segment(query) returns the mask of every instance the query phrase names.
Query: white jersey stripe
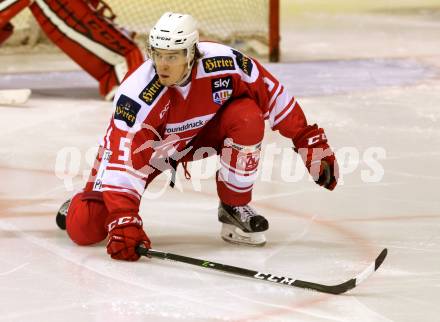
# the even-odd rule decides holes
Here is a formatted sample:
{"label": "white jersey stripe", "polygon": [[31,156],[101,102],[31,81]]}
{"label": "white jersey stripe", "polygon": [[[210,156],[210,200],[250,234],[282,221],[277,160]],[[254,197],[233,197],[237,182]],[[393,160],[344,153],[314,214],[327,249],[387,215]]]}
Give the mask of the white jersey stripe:
{"label": "white jersey stripe", "polygon": [[250,187],[246,189],[238,189],[234,187],[226,182],[224,182],[225,185],[228,189],[238,193],[243,193],[251,191],[253,188],[253,186]]}
{"label": "white jersey stripe", "polygon": [[269,106],[269,113],[270,113],[277,107],[279,98],[285,96],[284,88],[285,87],[281,86],[281,90],[280,91],[277,95],[275,99],[276,100],[271,100],[272,102]]}
{"label": "white jersey stripe", "polygon": [[248,185],[253,185],[257,177],[257,172],[247,176],[242,176],[238,175],[233,172],[222,166],[219,170],[219,174],[223,180],[239,188],[246,188],[250,186]]}
{"label": "white jersey stripe", "polygon": [[283,86],[282,85],[278,85],[276,90],[274,94],[271,98],[268,105],[269,107],[272,106],[273,102],[275,101],[279,94],[279,93],[283,88]]}
{"label": "white jersey stripe", "polygon": [[269,115],[269,119],[272,129],[275,125],[275,123],[279,123],[279,119],[278,121],[277,118],[278,117],[285,112],[286,108],[288,108],[292,102],[293,98],[287,91],[283,91],[285,92],[280,93],[275,102],[274,107],[270,110]]}
{"label": "white jersey stripe", "polygon": [[275,122],[278,122],[280,117],[281,117],[289,110],[291,110],[291,106],[296,104],[296,102],[295,98],[291,98],[290,102],[284,108],[284,109],[275,116]]}
{"label": "white jersey stripe", "polygon": [[145,181],[134,176],[129,173],[124,171],[112,170],[108,170],[104,172],[103,181],[103,185],[109,185],[118,187],[123,188],[135,190],[139,195],[142,195],[145,189]]}
{"label": "white jersey stripe", "polygon": [[5,0],[0,3],[0,11],[1,11],[7,8],[11,5],[18,1],[19,0]]}
{"label": "white jersey stripe", "polygon": [[231,165],[226,164],[226,162],[224,162],[220,157],[220,162],[222,167],[224,167],[229,170],[229,171],[234,173],[236,175],[244,176],[248,176],[253,174],[259,169],[255,169],[251,171],[244,171],[231,166]]}
{"label": "white jersey stripe", "polygon": [[294,108],[297,105],[295,100],[293,100],[292,105],[291,103],[289,108],[282,114],[278,115],[276,119],[273,124],[273,128],[275,126],[287,117],[287,116]]}
{"label": "white jersey stripe", "polygon": [[146,179],[148,175],[149,174],[144,174],[144,173],[129,166],[124,164],[109,163],[108,166],[110,168],[114,168],[121,169],[125,170],[141,179]]}
{"label": "white jersey stripe", "polygon": [[223,182],[227,188],[235,192],[242,193],[244,193],[252,190],[253,188],[253,184],[247,186],[242,188],[243,187],[238,187],[232,184],[224,179],[221,173],[219,175],[221,182]]}

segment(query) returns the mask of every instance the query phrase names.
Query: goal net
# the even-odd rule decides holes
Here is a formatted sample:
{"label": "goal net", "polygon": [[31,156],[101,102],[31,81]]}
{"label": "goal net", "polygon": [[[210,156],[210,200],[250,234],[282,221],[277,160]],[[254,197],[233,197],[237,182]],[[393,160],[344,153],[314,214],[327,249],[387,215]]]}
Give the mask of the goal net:
{"label": "goal net", "polygon": [[[136,40],[143,51],[146,47],[147,36],[150,29],[165,11],[188,13],[194,16],[198,23],[202,40],[211,40],[225,43],[257,56],[271,56],[271,60],[276,61],[273,56],[278,54],[278,0],[238,0],[230,1],[208,0],[194,0],[190,1],[174,0],[105,0],[116,16],[115,21],[120,27],[136,33]],[[17,52],[33,50],[37,48],[46,47],[50,48],[50,44],[34,19],[29,9],[25,9],[11,21],[15,26],[14,34],[1,46]]]}

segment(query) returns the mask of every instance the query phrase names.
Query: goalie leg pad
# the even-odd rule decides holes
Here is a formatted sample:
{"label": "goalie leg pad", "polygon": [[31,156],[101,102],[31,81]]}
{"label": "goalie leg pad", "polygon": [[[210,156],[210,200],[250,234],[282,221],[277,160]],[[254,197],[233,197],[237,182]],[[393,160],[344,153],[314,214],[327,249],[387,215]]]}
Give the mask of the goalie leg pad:
{"label": "goalie leg pad", "polygon": [[43,30],[52,41],[93,77],[100,82],[100,94],[107,97],[122,81],[127,71],[137,68],[144,60],[141,52],[133,40],[115,25],[112,21],[101,15],[94,6],[89,5],[87,1],[49,0],[35,0],[30,7],[33,14]]}
{"label": "goalie leg pad", "polygon": [[8,39],[11,35],[14,29],[12,24],[8,23],[7,24],[0,28],[0,44],[1,44]]}
{"label": "goalie leg pad", "polygon": [[0,1],[0,29],[3,29],[4,26],[8,24],[10,20],[22,10],[30,5],[30,0],[3,0],[5,1]]}
{"label": "goalie leg pad", "polygon": [[0,45],[10,37],[12,33],[14,28],[10,21],[13,17],[17,15],[20,11],[29,6],[31,0],[5,0],[0,2]]}

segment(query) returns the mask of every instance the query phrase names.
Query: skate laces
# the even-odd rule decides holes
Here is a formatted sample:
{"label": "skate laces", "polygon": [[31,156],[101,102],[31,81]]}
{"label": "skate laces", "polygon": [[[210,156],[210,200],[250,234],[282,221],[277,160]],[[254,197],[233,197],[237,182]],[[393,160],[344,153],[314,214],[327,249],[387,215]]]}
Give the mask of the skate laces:
{"label": "skate laces", "polygon": [[233,208],[234,212],[235,212],[240,214],[240,218],[242,222],[249,222],[252,217],[256,216],[255,212],[254,211],[250,206],[246,205],[244,206],[234,206]]}

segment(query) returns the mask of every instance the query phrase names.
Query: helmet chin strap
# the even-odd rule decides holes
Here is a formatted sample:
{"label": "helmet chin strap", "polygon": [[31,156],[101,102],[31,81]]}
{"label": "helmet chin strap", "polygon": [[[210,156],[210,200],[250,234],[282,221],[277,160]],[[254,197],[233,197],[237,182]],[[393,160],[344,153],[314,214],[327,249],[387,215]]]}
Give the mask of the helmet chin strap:
{"label": "helmet chin strap", "polygon": [[191,50],[187,50],[187,67],[186,71],[180,80],[173,85],[174,86],[183,86],[187,84],[191,75],[192,68],[194,64],[195,60],[194,59],[195,53],[195,49],[194,46]]}
{"label": "helmet chin strap", "polygon": [[173,85],[171,86],[183,86],[187,84],[189,80],[191,75],[192,65],[190,66],[188,66],[186,71],[184,75],[182,76],[181,80],[177,82]]}

